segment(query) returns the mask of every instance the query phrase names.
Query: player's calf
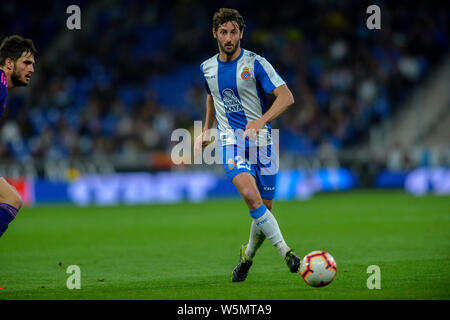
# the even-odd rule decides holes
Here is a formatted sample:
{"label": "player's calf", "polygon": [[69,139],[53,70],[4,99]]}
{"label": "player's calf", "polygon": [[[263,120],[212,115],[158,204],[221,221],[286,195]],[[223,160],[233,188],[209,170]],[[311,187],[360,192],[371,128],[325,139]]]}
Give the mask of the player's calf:
{"label": "player's calf", "polygon": [[266,207],[268,210],[272,212],[273,200],[274,199],[263,199],[263,203]]}

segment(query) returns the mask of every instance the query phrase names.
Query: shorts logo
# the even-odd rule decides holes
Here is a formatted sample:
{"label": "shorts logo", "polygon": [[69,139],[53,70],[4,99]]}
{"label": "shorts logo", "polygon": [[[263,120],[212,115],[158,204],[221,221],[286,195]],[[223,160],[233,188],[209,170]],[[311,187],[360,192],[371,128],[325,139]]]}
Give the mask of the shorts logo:
{"label": "shorts logo", "polygon": [[231,170],[235,167],[235,163],[233,159],[230,158],[228,161],[228,169]]}
{"label": "shorts logo", "polygon": [[244,68],[241,74],[241,78],[244,80],[246,80],[250,78],[251,74],[248,68],[249,67],[244,67]]}

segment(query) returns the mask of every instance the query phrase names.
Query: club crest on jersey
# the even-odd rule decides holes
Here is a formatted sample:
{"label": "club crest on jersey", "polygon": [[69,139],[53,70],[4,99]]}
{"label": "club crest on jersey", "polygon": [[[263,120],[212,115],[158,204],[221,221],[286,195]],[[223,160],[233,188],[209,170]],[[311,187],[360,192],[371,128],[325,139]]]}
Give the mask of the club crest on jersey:
{"label": "club crest on jersey", "polygon": [[225,107],[225,111],[228,113],[234,112],[238,112],[243,110],[243,108],[239,100],[235,95],[233,90],[228,88],[227,88],[222,91],[223,100]]}
{"label": "club crest on jersey", "polygon": [[251,74],[248,67],[244,67],[244,68],[241,74],[241,78],[244,80],[246,80],[250,78]]}

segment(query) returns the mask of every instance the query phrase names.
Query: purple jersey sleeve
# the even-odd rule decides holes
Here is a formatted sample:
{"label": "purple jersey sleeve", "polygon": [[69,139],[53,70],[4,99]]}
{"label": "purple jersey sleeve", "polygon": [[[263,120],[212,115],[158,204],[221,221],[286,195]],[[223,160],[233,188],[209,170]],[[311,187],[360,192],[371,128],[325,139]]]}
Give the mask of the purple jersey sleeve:
{"label": "purple jersey sleeve", "polygon": [[2,116],[6,106],[7,89],[7,85],[5,73],[1,70],[0,71],[0,117]]}

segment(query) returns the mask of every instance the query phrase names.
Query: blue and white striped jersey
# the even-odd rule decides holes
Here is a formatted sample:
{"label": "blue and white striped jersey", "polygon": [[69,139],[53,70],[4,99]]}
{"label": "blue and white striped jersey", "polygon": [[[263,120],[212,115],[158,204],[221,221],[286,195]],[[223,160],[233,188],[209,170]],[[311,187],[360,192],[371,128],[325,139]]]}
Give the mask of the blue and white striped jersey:
{"label": "blue and white striped jersey", "polygon": [[[206,89],[208,93],[213,97],[217,122],[217,127],[219,131],[221,144],[225,145],[236,144],[236,139],[233,132],[238,129],[245,130],[246,124],[251,121],[259,119],[269,108],[266,95],[285,83],[285,82],[266,59],[250,51],[241,48],[241,53],[234,61],[223,62],[219,60],[219,53],[203,62],[200,67],[203,75]],[[264,129],[258,134],[257,145],[261,146],[271,144],[271,126],[268,122]]]}

